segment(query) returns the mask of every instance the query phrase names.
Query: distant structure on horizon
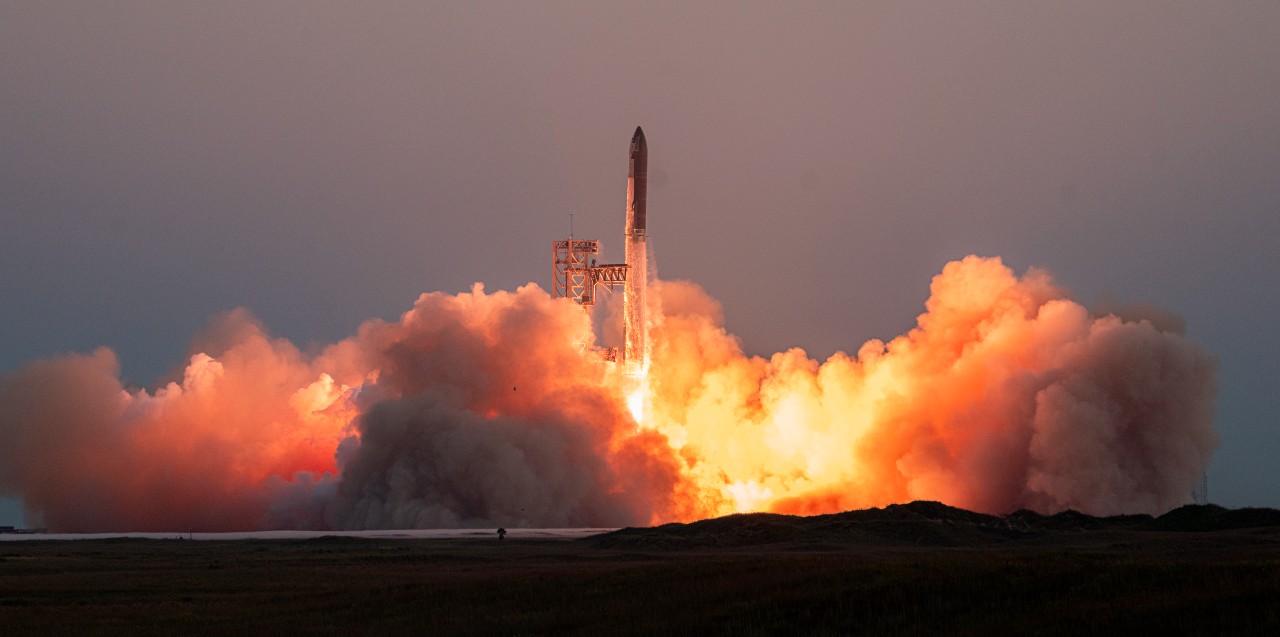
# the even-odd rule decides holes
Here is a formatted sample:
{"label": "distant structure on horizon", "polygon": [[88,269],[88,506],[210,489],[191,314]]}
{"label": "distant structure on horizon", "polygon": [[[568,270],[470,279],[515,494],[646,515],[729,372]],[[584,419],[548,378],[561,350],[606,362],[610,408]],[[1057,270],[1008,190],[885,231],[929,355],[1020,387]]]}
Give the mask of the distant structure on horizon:
{"label": "distant structure on horizon", "polygon": [[21,528],[9,525],[0,526],[0,534],[8,534],[27,535],[44,533],[47,531],[43,528],[33,529]]}
{"label": "distant structure on horizon", "polygon": [[1202,479],[1199,485],[1191,491],[1192,504],[1205,505],[1209,504],[1209,481],[1207,472],[1202,474]]}
{"label": "distant structure on horizon", "polygon": [[553,294],[555,298],[568,297],[586,308],[595,305],[597,287],[623,288],[624,318],[624,343],[622,349],[608,348],[603,351],[605,360],[623,362],[631,373],[643,373],[645,345],[645,318],[647,275],[647,144],[642,128],[638,126],[632,136],[629,151],[627,203],[624,231],[624,263],[597,264],[596,257],[601,251],[600,241],[594,239],[582,240],[574,239],[571,219],[569,239],[553,241]]}

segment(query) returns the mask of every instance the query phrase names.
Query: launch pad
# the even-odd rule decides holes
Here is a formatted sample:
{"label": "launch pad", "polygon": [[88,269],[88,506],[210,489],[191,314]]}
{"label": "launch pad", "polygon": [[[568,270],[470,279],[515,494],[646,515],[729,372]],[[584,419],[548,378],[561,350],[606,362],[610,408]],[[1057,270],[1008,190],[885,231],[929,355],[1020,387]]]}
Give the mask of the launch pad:
{"label": "launch pad", "polygon": [[571,234],[568,240],[558,240],[554,242],[554,298],[567,297],[584,306],[594,306],[596,297],[595,292],[597,287],[602,285],[611,288],[621,287],[626,282],[629,267],[626,263],[597,265],[595,255],[600,254],[600,242],[596,240],[574,240]]}
{"label": "launch pad", "polygon": [[[643,374],[645,363],[646,322],[645,315],[647,279],[647,144],[642,129],[637,127],[631,141],[629,151],[627,208],[624,232],[625,263],[596,264],[602,246],[596,239],[574,240],[571,223],[569,239],[553,241],[553,298],[571,298],[588,311],[596,302],[597,288],[604,287],[609,289],[624,288],[624,343],[621,359],[638,374]],[[604,360],[619,361],[618,348],[610,348],[603,351]]]}
{"label": "launch pad", "polygon": [[[554,247],[553,298],[570,298],[588,311],[595,305],[597,288],[603,286],[611,289],[624,286],[626,281],[629,268],[627,264],[613,264],[597,265],[595,255],[600,254],[600,242],[596,240],[574,240],[571,229],[569,239],[554,241]],[[614,362],[618,360],[619,348],[604,348],[600,354],[605,361]]]}

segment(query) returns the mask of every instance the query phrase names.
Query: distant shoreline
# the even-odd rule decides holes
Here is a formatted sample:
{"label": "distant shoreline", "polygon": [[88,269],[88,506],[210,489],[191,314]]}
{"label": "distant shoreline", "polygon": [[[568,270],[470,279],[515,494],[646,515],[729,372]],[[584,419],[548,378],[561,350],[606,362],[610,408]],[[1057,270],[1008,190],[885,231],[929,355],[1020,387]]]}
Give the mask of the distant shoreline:
{"label": "distant shoreline", "polygon": [[[52,533],[37,531],[19,530],[0,532],[0,542],[30,541],[97,540],[123,538],[168,540],[184,539],[215,541],[248,540],[301,540],[325,537],[344,537],[374,539],[486,539],[496,538],[496,527],[479,529],[383,530],[357,531],[290,531],[198,532],[117,532],[95,533]],[[508,539],[553,539],[572,540],[615,531],[617,527],[602,528],[526,529],[508,527]]]}

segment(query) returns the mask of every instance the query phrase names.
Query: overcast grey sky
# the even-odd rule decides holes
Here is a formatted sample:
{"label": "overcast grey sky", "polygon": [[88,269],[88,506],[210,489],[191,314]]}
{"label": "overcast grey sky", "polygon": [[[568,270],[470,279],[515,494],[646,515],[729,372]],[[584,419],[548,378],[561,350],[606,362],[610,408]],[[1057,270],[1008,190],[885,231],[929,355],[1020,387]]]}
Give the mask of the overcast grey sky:
{"label": "overcast grey sky", "polygon": [[[2,2],[0,15],[0,370],[10,371],[35,358],[107,345],[119,353],[127,379],[147,387],[185,362],[187,342],[215,312],[244,305],[275,333],[305,345],[341,339],[368,317],[397,317],[422,291],[550,285],[550,246],[576,214],[576,236],[602,239],[610,259],[620,260],[628,141],[636,124],[644,125],[650,148],[649,231],[660,276],[696,280],[724,304],[727,325],[753,354],[801,346],[817,359],[910,329],[941,266],[966,254],[1000,255],[1018,271],[1042,266],[1087,304],[1151,303],[1182,315],[1189,335],[1221,358],[1218,426],[1223,442],[1210,470],[1212,499],[1227,506],[1280,506],[1280,386],[1280,280],[1280,4],[1273,2],[618,3]],[[11,503],[0,511],[0,525],[17,516]]]}

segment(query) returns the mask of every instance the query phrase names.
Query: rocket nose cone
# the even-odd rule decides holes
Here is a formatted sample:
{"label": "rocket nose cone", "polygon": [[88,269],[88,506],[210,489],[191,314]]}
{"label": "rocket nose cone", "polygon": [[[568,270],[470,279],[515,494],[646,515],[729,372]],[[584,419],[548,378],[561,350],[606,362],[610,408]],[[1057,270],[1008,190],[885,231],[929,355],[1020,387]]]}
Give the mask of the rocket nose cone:
{"label": "rocket nose cone", "polygon": [[647,146],[644,134],[641,127],[637,126],[631,141],[631,147],[633,151],[640,150],[647,150]]}

